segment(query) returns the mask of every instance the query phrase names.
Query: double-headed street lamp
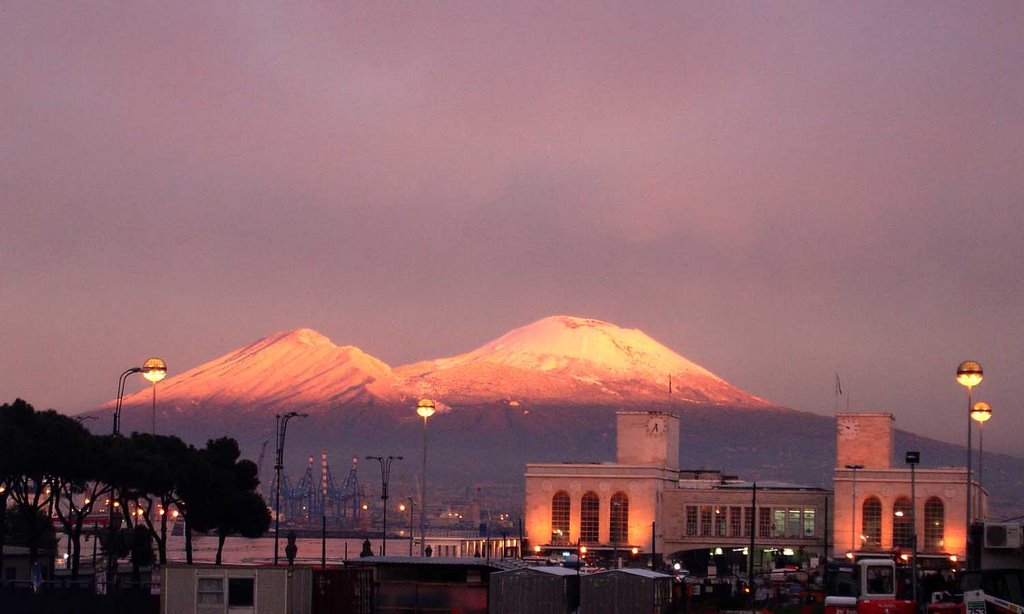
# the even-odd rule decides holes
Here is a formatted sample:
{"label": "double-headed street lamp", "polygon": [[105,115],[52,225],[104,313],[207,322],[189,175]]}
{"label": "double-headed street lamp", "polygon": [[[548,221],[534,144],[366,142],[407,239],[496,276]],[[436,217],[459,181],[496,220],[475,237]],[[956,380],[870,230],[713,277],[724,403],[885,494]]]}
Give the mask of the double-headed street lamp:
{"label": "double-headed street lamp", "polygon": [[387,522],[387,511],[388,487],[391,469],[392,460],[402,460],[403,456],[389,456],[385,457],[377,456],[367,456],[366,460],[378,460],[381,470],[382,485],[381,496],[383,512],[382,547],[381,556],[386,556]]}
{"label": "double-headed street lamp", "polygon": [[983,370],[981,365],[975,361],[968,360],[961,363],[957,368],[956,377],[957,382],[967,388],[968,401],[967,408],[967,434],[966,501],[966,515],[965,552],[969,552],[970,535],[973,522],[972,507],[972,421],[971,412],[973,408],[972,403],[972,388],[981,383],[983,376]]}
{"label": "double-headed street lamp", "polygon": [[308,414],[296,412],[292,411],[284,414],[279,414],[275,415],[276,421],[276,445],[275,480],[275,519],[274,552],[273,564],[278,566],[279,556],[279,534],[280,500],[281,478],[283,466],[283,460],[285,439],[288,421],[292,418],[297,417],[307,417]]}
{"label": "double-headed street lamp", "polygon": [[427,444],[427,419],[433,415],[436,411],[435,404],[431,399],[421,399],[418,403],[416,413],[423,418],[423,460],[421,478],[420,507],[420,534],[421,538],[420,553],[420,557],[424,556],[425,541],[426,517],[426,504],[425,500],[426,486]]}

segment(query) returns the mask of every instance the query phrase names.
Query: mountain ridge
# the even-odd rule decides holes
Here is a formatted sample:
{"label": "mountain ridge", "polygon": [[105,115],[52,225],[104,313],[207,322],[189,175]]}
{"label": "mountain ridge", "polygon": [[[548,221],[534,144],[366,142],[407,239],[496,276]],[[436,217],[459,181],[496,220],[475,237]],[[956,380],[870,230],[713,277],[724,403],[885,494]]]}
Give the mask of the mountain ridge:
{"label": "mountain ridge", "polygon": [[[393,367],[355,346],[336,344],[317,330],[302,328],[276,332],[161,382],[159,396],[162,405],[180,413],[204,404],[241,405],[248,412],[287,405],[314,412],[355,402],[388,404],[421,397],[434,398],[444,405],[477,405],[497,402],[633,405],[677,402],[757,408],[778,406],[740,389],[636,329],[626,329],[600,320],[561,315],[547,317],[506,333],[463,354]],[[145,389],[124,399],[126,405],[141,404],[150,397]]]}

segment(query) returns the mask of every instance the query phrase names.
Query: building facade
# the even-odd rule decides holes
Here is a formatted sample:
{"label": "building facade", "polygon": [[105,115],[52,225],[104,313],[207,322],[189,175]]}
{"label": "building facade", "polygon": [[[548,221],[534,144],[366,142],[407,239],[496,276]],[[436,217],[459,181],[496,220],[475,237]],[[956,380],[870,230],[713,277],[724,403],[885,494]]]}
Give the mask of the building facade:
{"label": "building facade", "polygon": [[749,548],[753,531],[757,565],[769,560],[764,553],[807,558],[824,555],[827,549],[827,514],[830,491],[823,489],[775,482],[756,484],[710,470],[679,470],[679,419],[671,412],[623,411],[616,414],[616,463],[564,463],[528,464],[526,470],[526,531],[531,549],[536,553],[553,553],[582,545],[606,559],[609,552],[632,553],[634,547],[644,559],[655,553],[659,559],[684,560],[689,552],[704,552],[710,557]]}
{"label": "building facade", "polygon": [[[919,556],[922,562],[931,559],[944,565],[951,559],[963,561],[966,553],[967,517],[967,473],[964,467],[918,468],[913,469],[903,462],[906,450],[896,453],[894,446],[894,417],[887,413],[843,413],[836,416],[836,464],[834,480],[835,501],[833,535],[837,555],[857,556],[877,554],[896,555],[911,553],[915,534],[917,538]],[[987,514],[987,493],[972,479],[972,520],[983,521]],[[894,464],[894,456],[899,456],[899,465]]]}

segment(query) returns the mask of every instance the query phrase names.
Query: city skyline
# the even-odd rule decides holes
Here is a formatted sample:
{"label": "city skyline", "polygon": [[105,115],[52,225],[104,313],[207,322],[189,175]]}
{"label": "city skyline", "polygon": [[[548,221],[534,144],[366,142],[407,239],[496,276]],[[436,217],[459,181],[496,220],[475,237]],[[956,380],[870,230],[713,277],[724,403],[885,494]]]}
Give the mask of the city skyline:
{"label": "city skyline", "polygon": [[2,229],[0,402],[20,397],[38,407],[78,414],[114,398],[118,374],[154,355],[168,362],[169,377],[280,330],[309,327],[394,365],[466,352],[513,328],[555,314],[596,318],[642,331],[745,391],[787,407],[828,415],[835,409],[836,373],[844,386],[839,410],[892,412],[903,430],[965,444],[966,395],[953,376],[961,360],[978,360],[987,374],[973,397],[993,405],[984,449],[1019,453],[1024,350],[1018,335],[1024,320],[1024,175],[1024,45],[1024,8],[1017,4],[708,5],[667,3],[599,7],[542,3],[282,7],[258,2],[241,8],[186,3],[100,7],[45,3],[8,7],[0,27],[0,79],[9,85],[2,102]]}

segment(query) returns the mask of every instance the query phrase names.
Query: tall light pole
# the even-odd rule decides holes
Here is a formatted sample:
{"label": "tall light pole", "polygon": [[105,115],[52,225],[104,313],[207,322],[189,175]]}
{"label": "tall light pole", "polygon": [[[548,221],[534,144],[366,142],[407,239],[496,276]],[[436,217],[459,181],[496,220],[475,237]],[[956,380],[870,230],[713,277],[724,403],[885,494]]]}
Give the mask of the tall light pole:
{"label": "tall light pole", "polygon": [[[116,500],[115,493],[112,487],[108,507],[108,534],[107,557],[107,587],[111,585],[116,568],[116,556],[114,552],[114,537],[115,533],[114,520],[114,504]],[[119,376],[112,431],[115,438],[120,435],[120,416],[123,402],[124,390],[127,377],[132,374],[143,372],[143,367],[133,367],[126,370]]]}
{"label": "tall light pole", "polygon": [[167,373],[167,366],[163,360],[154,357],[147,359],[143,365],[142,370],[143,376],[152,383],[152,435],[156,433],[156,384],[165,378]]}
{"label": "tall light pole", "polygon": [[275,520],[274,543],[274,553],[273,564],[277,567],[279,559],[279,534],[280,500],[281,479],[283,466],[284,447],[288,421],[292,418],[297,417],[307,417],[309,414],[294,412],[275,415],[276,421],[276,451],[275,474]]}
{"label": "tall light pole", "polygon": [[413,553],[413,543],[414,523],[415,501],[414,497],[408,497],[408,508],[405,503],[400,504],[399,510],[403,512],[408,509],[409,513],[409,548],[408,548],[410,558]]}
{"label": "tall light pole", "polygon": [[856,521],[856,489],[857,471],[865,467],[861,464],[846,464],[845,468],[853,471],[852,486],[851,511],[851,543],[850,558],[852,559],[856,550],[856,533],[855,529]]}
{"label": "tall light pole", "polygon": [[971,418],[975,421],[979,423],[979,452],[978,456],[979,472],[979,487],[983,487],[983,441],[984,423],[990,419],[992,415],[992,410],[988,403],[981,401],[973,404],[971,412]]}
{"label": "tall light pole", "polygon": [[421,478],[420,507],[420,534],[421,538],[420,551],[420,557],[424,556],[426,520],[426,504],[425,500],[426,490],[427,445],[427,421],[435,412],[435,403],[429,399],[421,399],[418,403],[416,413],[423,418],[423,460]]}
{"label": "tall light pole", "polygon": [[971,528],[973,523],[971,502],[972,498],[972,420],[971,416],[972,404],[972,388],[981,383],[983,376],[983,370],[981,365],[975,361],[968,360],[963,362],[958,366],[956,374],[957,382],[966,387],[968,399],[967,408],[967,453],[966,482],[966,512],[965,555],[969,565],[969,551]]}
{"label": "tall light pole", "polygon": [[905,462],[911,466],[911,499],[912,503],[911,510],[912,536],[912,598],[917,609],[918,603],[918,536],[916,518],[916,477],[915,470],[916,466],[920,461],[920,453],[916,451],[907,451],[905,457]]}
{"label": "tall light pole", "polygon": [[113,427],[112,431],[115,436],[120,435],[120,417],[126,380],[129,375],[142,372],[142,367],[133,367],[124,371],[119,377],[117,393],[115,404],[115,409],[113,417]]}
{"label": "tall light pole", "polygon": [[402,460],[403,456],[390,456],[386,457],[376,456],[367,456],[366,460],[378,460],[381,470],[382,485],[381,496],[383,512],[382,547],[381,556],[386,556],[387,522],[387,514],[388,508],[387,504],[388,494],[388,487],[390,476],[392,460]]}

